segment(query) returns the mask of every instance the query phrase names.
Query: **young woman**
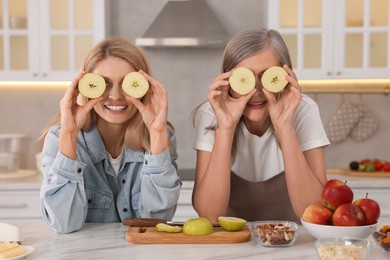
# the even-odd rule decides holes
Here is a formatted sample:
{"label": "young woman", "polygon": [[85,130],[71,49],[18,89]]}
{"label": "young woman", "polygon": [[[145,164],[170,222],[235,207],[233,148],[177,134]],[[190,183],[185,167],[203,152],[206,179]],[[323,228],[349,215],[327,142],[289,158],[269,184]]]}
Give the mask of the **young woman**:
{"label": "young woman", "polygon": [[[237,34],[228,44],[223,55],[222,73],[214,79],[209,88],[208,102],[201,104],[194,112],[194,122],[196,130],[196,139],[194,144],[197,154],[195,184],[193,194],[193,206],[200,216],[216,221],[218,216],[225,215],[241,217],[249,221],[272,219],[280,219],[298,221],[304,210],[310,204],[319,203],[323,185],[327,181],[324,157],[324,149],[329,143],[322,124],[318,108],[312,99],[302,94],[297,78],[293,71],[288,50],[279,33],[273,30],[250,30]],[[245,67],[250,69],[256,77],[256,88],[246,95],[239,95],[230,88],[228,80],[232,70],[238,67]],[[287,79],[289,83],[282,93],[274,94],[264,89],[261,83],[261,75],[272,66],[283,66],[288,73]]]}
{"label": "young woman", "polygon": [[[81,229],[85,222],[120,222],[125,218],[136,217],[172,219],[175,212],[181,184],[177,172],[176,140],[173,129],[167,121],[168,99],[163,85],[151,77],[148,63],[141,51],[125,40],[116,37],[99,42],[91,51],[84,63],[84,72],[80,73],[70,85],[60,103],[60,112],[56,120],[43,131],[44,141],[42,167],[44,176],[41,192],[42,215],[51,228],[60,233],[67,233]],[[100,98],[88,100],[79,96],[78,82],[87,71],[99,74],[106,80],[106,90]],[[125,76],[131,71],[140,71],[150,83],[149,92],[141,99],[135,99],[123,93],[121,85]]]}

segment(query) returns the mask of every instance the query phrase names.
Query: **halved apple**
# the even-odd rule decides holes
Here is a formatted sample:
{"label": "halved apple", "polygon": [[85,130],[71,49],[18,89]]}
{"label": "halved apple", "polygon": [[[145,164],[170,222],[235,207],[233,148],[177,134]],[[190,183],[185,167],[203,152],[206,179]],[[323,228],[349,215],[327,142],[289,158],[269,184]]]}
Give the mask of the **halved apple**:
{"label": "halved apple", "polygon": [[122,88],[125,93],[130,96],[136,98],[142,98],[147,92],[149,88],[149,83],[146,79],[141,73],[135,71],[127,74],[124,79],[122,83]]}
{"label": "halved apple", "polygon": [[238,67],[233,70],[232,74],[229,78],[229,82],[232,89],[236,92],[241,95],[245,95],[249,93],[251,90],[255,88],[256,79],[252,71],[249,69],[245,67]]}
{"label": "halved apple", "polygon": [[223,229],[227,231],[239,231],[243,229],[247,222],[247,221],[241,218],[235,217],[223,216],[219,216],[218,218],[218,222]]}
{"label": "halved apple", "polygon": [[288,73],[287,72],[283,67],[278,66],[274,66],[269,68],[263,73],[261,80],[263,87],[269,91],[275,93],[277,93],[281,91],[285,88],[288,83],[286,77]]}
{"label": "halved apple", "polygon": [[162,232],[174,233],[178,233],[182,232],[182,227],[178,226],[174,226],[163,223],[158,223],[156,226],[156,230]]}
{"label": "halved apple", "polygon": [[96,98],[100,97],[104,92],[106,88],[106,84],[104,79],[101,75],[93,73],[87,73],[79,80],[78,84],[78,88],[80,92],[80,94],[84,96],[85,97],[93,99]]}

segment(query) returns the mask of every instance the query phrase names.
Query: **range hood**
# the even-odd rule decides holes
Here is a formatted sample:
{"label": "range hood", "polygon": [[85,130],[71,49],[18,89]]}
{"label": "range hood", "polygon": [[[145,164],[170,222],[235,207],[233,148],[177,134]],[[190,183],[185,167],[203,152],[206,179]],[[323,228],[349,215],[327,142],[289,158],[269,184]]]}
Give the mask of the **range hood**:
{"label": "range hood", "polygon": [[179,1],[174,1],[170,0],[163,8],[142,37],[135,40],[135,45],[143,47],[224,47],[229,39],[230,35],[211,9],[205,0]]}

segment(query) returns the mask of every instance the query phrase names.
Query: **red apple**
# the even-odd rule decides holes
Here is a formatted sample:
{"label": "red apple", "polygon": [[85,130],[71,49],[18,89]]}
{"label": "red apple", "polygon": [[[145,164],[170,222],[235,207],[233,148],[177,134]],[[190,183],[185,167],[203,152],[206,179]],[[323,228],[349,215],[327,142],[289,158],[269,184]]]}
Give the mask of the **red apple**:
{"label": "red apple", "polygon": [[380,208],[379,204],[375,200],[368,198],[367,199],[367,194],[366,198],[362,198],[357,200],[352,203],[357,206],[362,210],[365,220],[365,225],[369,225],[377,223],[378,220],[380,216]]}
{"label": "red apple", "polygon": [[309,205],[304,211],[302,218],[305,221],[310,223],[328,225],[326,224],[331,224],[332,217],[333,213],[331,210],[324,206],[320,205]]}
{"label": "red apple", "polygon": [[353,199],[353,192],[351,188],[344,182],[341,181],[337,179],[330,179],[332,180],[328,180],[323,189],[321,196],[323,205],[328,208],[334,211],[341,205],[345,203],[352,203]]}
{"label": "red apple", "polygon": [[364,225],[365,221],[364,217],[363,212],[358,206],[353,204],[354,203],[344,203],[337,208],[333,214],[332,221],[334,226],[359,226]]}

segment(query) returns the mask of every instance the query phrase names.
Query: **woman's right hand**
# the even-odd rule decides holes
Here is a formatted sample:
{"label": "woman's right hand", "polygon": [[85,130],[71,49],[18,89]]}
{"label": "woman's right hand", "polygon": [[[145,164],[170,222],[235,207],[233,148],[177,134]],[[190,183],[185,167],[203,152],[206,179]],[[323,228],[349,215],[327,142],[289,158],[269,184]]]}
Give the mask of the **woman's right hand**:
{"label": "woman's right hand", "polygon": [[102,98],[92,99],[88,101],[86,105],[82,106],[77,104],[77,96],[79,95],[78,84],[79,80],[84,76],[85,72],[80,72],[76,77],[71,83],[60,102],[61,120],[61,130],[69,133],[73,133],[77,134],[78,132],[85,123],[87,118],[87,116],[90,111]]}
{"label": "woman's right hand", "polygon": [[83,126],[86,122],[88,114],[91,110],[102,98],[92,99],[87,102],[84,106],[77,105],[77,97],[79,93],[78,86],[79,81],[86,72],[80,72],[77,76],[71,83],[60,102],[61,122],[61,130],[59,138],[59,152],[71,159],[76,160],[76,151],[77,135],[79,131]]}
{"label": "woman's right hand", "polygon": [[218,124],[218,128],[234,129],[238,123],[249,100],[253,96],[256,91],[254,88],[249,94],[240,96],[239,98],[233,98],[229,93],[230,85],[228,80],[232,72],[221,73],[217,78],[215,78],[209,87],[208,99],[214,111]]}

